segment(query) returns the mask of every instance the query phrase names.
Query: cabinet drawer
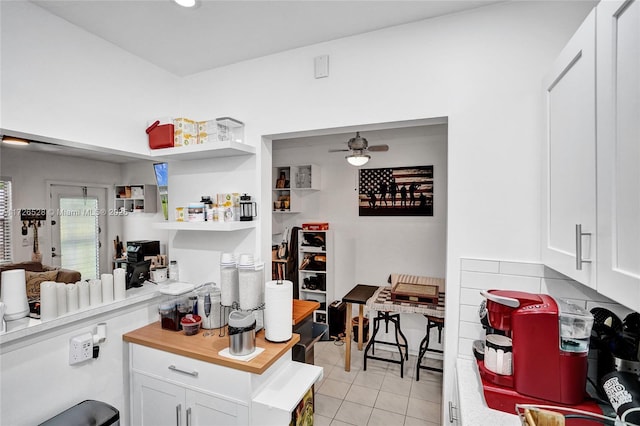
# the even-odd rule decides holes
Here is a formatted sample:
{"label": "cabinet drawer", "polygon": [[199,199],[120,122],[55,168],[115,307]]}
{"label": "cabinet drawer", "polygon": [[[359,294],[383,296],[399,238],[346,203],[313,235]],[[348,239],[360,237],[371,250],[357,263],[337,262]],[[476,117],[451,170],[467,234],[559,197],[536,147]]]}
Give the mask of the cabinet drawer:
{"label": "cabinet drawer", "polygon": [[136,344],[131,344],[131,368],[136,371],[156,376],[181,384],[198,388],[205,391],[221,394],[243,401],[247,401],[247,395],[250,395],[250,373],[245,372],[182,356]]}

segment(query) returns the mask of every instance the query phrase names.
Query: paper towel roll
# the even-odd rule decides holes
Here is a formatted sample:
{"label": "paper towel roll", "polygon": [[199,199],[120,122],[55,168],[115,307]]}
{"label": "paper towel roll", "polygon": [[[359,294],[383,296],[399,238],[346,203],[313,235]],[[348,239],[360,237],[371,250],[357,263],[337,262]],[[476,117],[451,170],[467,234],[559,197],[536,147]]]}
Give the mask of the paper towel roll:
{"label": "paper towel roll", "polygon": [[101,280],[97,279],[93,279],[89,281],[90,306],[94,307],[102,304],[102,285]]}
{"label": "paper towel roll", "polygon": [[40,285],[40,317],[41,321],[48,321],[57,318],[58,315],[57,310],[57,287],[56,282],[50,281],[43,281]]}
{"label": "paper towel roll", "polygon": [[265,307],[264,316],[265,338],[272,342],[281,342],[288,341],[292,336],[292,322],[293,288],[292,281],[270,281],[266,283],[265,294]]}
{"label": "paper towel roll", "polygon": [[66,294],[67,312],[71,313],[79,309],[79,297],[78,288],[76,284],[66,284],[65,291],[66,289]]}
{"label": "paper towel roll", "polygon": [[114,276],[111,274],[101,274],[102,292],[102,303],[108,303],[113,302],[114,298]]}
{"label": "paper towel roll", "polygon": [[90,305],[90,298],[89,283],[86,281],[77,281],[76,285],[78,289],[79,301],[79,309],[87,309]]}
{"label": "paper towel roll", "polygon": [[59,316],[66,314],[68,310],[67,309],[66,283],[58,282],[56,283],[57,295],[57,307],[58,307],[57,311]]}
{"label": "paper towel roll", "polygon": [[5,305],[4,320],[14,320],[23,318],[29,315],[30,310],[27,297],[26,288],[25,269],[14,269],[1,272],[1,276],[2,286],[0,290],[0,297]]}
{"label": "paper towel roll", "polygon": [[114,300],[121,300],[126,298],[126,269],[122,268],[117,268],[113,270],[114,288]]}

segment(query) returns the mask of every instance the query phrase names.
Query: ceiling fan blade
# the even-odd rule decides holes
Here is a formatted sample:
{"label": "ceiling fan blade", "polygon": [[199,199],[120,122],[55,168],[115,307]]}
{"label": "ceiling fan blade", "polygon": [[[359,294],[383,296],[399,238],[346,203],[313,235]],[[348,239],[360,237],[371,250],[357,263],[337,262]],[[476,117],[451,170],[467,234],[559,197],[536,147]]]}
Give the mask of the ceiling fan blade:
{"label": "ceiling fan blade", "polygon": [[385,152],[389,150],[389,146],[387,145],[374,145],[368,147],[368,151],[375,152]]}
{"label": "ceiling fan blade", "polygon": [[348,149],[332,149],[328,150],[328,152],[347,152],[351,150]]}

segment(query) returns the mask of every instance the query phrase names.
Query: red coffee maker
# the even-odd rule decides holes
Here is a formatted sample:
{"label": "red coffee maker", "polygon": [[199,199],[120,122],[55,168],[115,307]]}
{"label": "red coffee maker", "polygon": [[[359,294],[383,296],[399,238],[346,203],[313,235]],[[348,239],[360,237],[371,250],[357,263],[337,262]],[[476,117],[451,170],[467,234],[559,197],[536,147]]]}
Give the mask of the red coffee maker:
{"label": "red coffee maker", "polygon": [[498,374],[488,369],[483,360],[477,360],[485,398],[489,408],[516,414],[515,404],[559,405],[592,412],[601,413],[599,406],[589,398],[586,389],[588,348],[593,318],[591,313],[580,307],[544,294],[535,294],[517,291],[497,290],[481,291],[486,300],[486,313],[490,327],[511,338],[512,348],[512,375]]}

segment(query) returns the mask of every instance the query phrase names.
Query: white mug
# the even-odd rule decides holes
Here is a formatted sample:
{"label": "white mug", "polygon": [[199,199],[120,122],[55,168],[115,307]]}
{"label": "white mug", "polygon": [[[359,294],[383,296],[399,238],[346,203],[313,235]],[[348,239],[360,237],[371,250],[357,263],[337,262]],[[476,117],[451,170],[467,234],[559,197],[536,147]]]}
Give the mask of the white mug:
{"label": "white mug", "polygon": [[485,352],[485,356],[484,360],[485,366],[488,370],[501,375],[512,375],[512,343],[511,339],[505,336],[496,334],[490,334],[486,336]]}

